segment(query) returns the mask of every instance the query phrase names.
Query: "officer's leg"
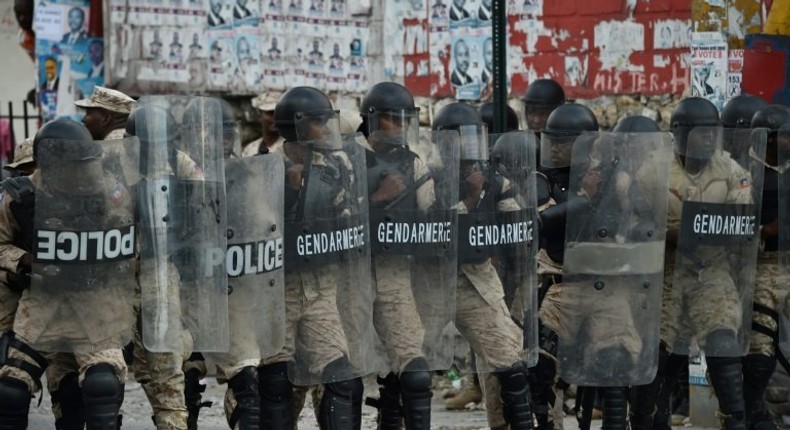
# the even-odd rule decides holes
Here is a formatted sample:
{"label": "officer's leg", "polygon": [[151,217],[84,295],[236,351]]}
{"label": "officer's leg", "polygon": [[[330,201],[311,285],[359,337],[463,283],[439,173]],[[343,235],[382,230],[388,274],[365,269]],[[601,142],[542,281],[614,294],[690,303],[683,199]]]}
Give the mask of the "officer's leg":
{"label": "officer's leg", "polygon": [[398,430],[402,428],[402,420],[400,408],[400,399],[401,391],[399,377],[394,373],[390,372],[383,378],[377,376],[377,381],[379,385],[379,399],[368,398],[366,404],[374,407],[378,409],[378,414],[377,421],[379,430]]}
{"label": "officer's leg", "polygon": [[325,384],[325,389],[319,407],[317,415],[319,426],[322,430],[336,430],[353,428],[355,422],[353,410],[352,399],[355,390],[354,385],[361,384],[361,378],[354,378],[348,359],[344,356],[329,363],[323,370],[324,380],[333,381]]}
{"label": "officer's leg", "polygon": [[767,410],[763,397],[768,384],[776,366],[776,357],[758,354],[748,354],[743,361],[743,366],[744,401],[750,428],[754,430],[775,430],[776,426],[770,414]]}
{"label": "officer's leg", "polygon": [[283,362],[260,366],[258,370],[258,384],[260,395],[260,402],[261,428],[275,430],[290,430],[293,425],[291,414],[293,398],[292,397],[292,385],[288,378],[288,364]]}
{"label": "officer's leg", "polygon": [[85,405],[86,425],[87,430],[114,430],[118,428],[120,423],[119,414],[124,392],[124,387],[111,364],[101,363],[89,367],[85,372],[85,376],[82,385],[83,400]]}
{"label": "officer's leg", "polygon": [[0,430],[18,430],[27,428],[29,408],[32,394],[40,389],[40,379],[47,365],[46,359],[9,331],[0,335]]}
{"label": "officer's leg", "polygon": [[656,411],[656,407],[660,390],[663,383],[667,360],[669,355],[663,343],[659,347],[659,361],[656,375],[653,380],[649,384],[631,387],[630,406],[630,422],[632,430],[650,430],[653,425],[653,418]]}
{"label": "officer's leg", "polygon": [[202,402],[202,394],[207,387],[199,382],[207,373],[204,357],[199,353],[192,353],[183,365],[184,379],[184,398],[188,412],[187,425],[188,430],[197,430],[197,425],[200,409],[204,407],[210,407],[213,402]]}
{"label": "officer's leg", "polygon": [[512,429],[530,429],[533,427],[532,414],[529,402],[529,388],[526,363],[521,362],[517,362],[508,369],[500,370],[496,372],[501,384],[501,394],[505,416],[506,420]]}
{"label": "officer's leg", "polygon": [[602,428],[605,430],[623,430],[627,429],[627,408],[628,410],[626,391],[626,387],[601,387],[597,389],[603,401],[603,424]]}
{"label": "officer's leg", "polygon": [[403,405],[403,412],[407,430],[427,430],[430,428],[431,416],[431,401],[432,395],[431,386],[432,380],[427,361],[422,357],[414,359],[408,363],[401,374],[400,381],[401,394]]}
{"label": "officer's leg", "polygon": [[[719,408],[723,416],[725,430],[742,430],[746,429],[745,420],[745,409],[743,393],[743,378],[741,357],[706,357],[711,382],[719,401]],[[735,350],[736,339],[730,330],[717,330],[707,335],[705,349],[721,351]]]}
{"label": "officer's leg", "polygon": [[261,397],[259,393],[259,376],[256,367],[252,366],[241,368],[241,371],[230,379],[228,383],[229,390],[232,391],[235,402],[235,407],[228,418],[228,422],[231,429],[248,430],[255,430],[261,428]]}
{"label": "officer's leg", "polygon": [[60,410],[60,417],[56,419],[55,425],[57,430],[76,430],[83,429],[86,423],[85,408],[81,389],[78,382],[78,374],[75,372],[70,372],[58,382],[57,390],[51,392],[51,396],[53,407]]}

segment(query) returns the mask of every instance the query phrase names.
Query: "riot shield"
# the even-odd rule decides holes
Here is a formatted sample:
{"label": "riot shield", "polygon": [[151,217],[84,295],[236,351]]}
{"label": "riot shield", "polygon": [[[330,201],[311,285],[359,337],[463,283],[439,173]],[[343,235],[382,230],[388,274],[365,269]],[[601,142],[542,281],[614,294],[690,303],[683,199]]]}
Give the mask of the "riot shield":
{"label": "riot shield", "polygon": [[686,150],[678,156],[680,164],[678,178],[673,175],[670,185],[683,197],[670,300],[669,339],[675,353],[684,354],[697,344],[707,357],[738,357],[747,353],[751,321],[753,290],[759,238],[760,200],[762,195],[766,141],[766,131],[758,129],[748,134],[751,157],[744,159],[745,166],[740,165],[722,150],[722,141],[725,134],[732,131],[719,128],[694,128],[678,146]]}
{"label": "riot shield", "polygon": [[140,273],[141,295],[141,320],[143,343],[150,350],[156,352],[181,351],[191,343],[194,351],[226,351],[228,347],[228,286],[225,266],[226,226],[222,115],[220,102],[215,99],[200,97],[151,96],[141,99],[136,114],[136,134],[141,142],[141,164],[145,169],[145,178],[140,188],[141,256]]}
{"label": "riot shield", "polygon": [[533,133],[519,131],[501,134],[491,134],[488,141],[493,144],[490,158],[493,169],[509,182],[509,193],[514,200],[515,204],[502,205],[498,214],[498,227],[507,235],[508,231],[522,230],[516,234],[515,240],[504,240],[496,249],[495,265],[504,289],[506,301],[514,317],[521,325],[524,335],[524,347],[528,352],[527,363],[531,366],[537,365],[538,353],[537,263],[535,258],[538,250],[537,207],[535,178],[536,160],[535,137]]}
{"label": "riot shield", "polygon": [[[430,370],[448,369],[453,362],[453,338],[442,337],[443,330],[453,319],[457,278],[456,232],[457,210],[453,202],[457,202],[458,141],[456,132],[425,132],[408,145],[396,144],[404,134],[398,129],[393,137],[381,130],[378,134],[369,136],[371,150],[366,151],[373,275],[376,308],[374,324],[382,347],[378,348],[379,370],[399,372],[406,363],[398,363],[396,357],[415,353],[408,346],[420,345]],[[444,194],[442,200],[437,197],[440,192]]]}
{"label": "riot shield", "polygon": [[666,192],[672,155],[670,134],[662,133],[586,133],[576,139],[571,152],[568,212],[566,222],[566,246],[564,255],[561,302],[543,304],[558,313],[558,358],[563,380],[583,386],[622,386],[646,384],[652,380],[657,369],[667,210]]}
{"label": "riot shield", "polygon": [[[300,320],[296,325],[294,359],[288,376],[297,386],[349,379],[369,373],[373,344],[371,279],[370,274],[370,244],[364,150],[356,141],[355,136],[341,139],[337,114],[329,112],[314,113],[300,114],[295,121],[298,142],[287,142],[286,152],[291,156],[286,162],[286,182],[285,210],[286,216],[285,253],[286,283],[313,304],[300,311]],[[300,180],[295,184],[292,179],[300,176]]]}
{"label": "riot shield", "polygon": [[283,209],[283,160],[279,155],[268,154],[252,157],[226,159],[225,178],[227,203],[228,243],[226,258],[226,266],[228,278],[228,297],[230,332],[230,353],[236,356],[250,358],[271,356],[280,351],[284,343],[285,327],[285,307],[283,269],[283,238],[284,232]]}
{"label": "riot shield", "polygon": [[[779,278],[776,282],[784,289],[790,281],[790,228],[786,227],[790,224],[790,124],[784,124],[776,134],[776,147],[778,167],[777,171],[778,203],[778,242],[777,246],[779,258]],[[779,327],[790,327],[790,306],[787,297],[785,303],[785,310],[782,314],[779,323]],[[773,135],[769,139],[770,144],[766,152],[771,150]]]}
{"label": "riot shield", "polygon": [[[124,154],[132,158],[137,157],[138,142],[135,137],[121,140],[93,141],[44,140],[39,143],[36,156],[40,181],[36,194],[34,219],[36,238],[29,299],[36,312],[35,320],[22,324],[19,334],[28,339],[36,350],[84,353],[122,347],[129,341],[133,319],[132,306],[135,282],[137,235],[134,219],[135,189],[124,182],[124,172],[114,154]],[[137,165],[137,159],[129,159],[124,165]]]}

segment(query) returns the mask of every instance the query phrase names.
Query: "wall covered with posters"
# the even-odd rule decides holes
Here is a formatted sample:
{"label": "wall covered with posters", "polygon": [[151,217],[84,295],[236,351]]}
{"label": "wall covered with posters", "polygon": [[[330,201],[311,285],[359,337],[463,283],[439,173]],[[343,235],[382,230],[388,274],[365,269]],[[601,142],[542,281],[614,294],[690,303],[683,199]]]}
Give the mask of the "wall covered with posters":
{"label": "wall covered with posters", "polygon": [[[132,94],[174,92],[252,94],[271,89],[280,90],[297,85],[310,85],[332,92],[362,93],[370,83],[385,79],[403,82],[417,95],[477,100],[489,97],[491,77],[491,0],[105,0],[105,34],[108,40],[109,84]],[[562,83],[571,97],[588,99],[611,94],[679,95],[690,87],[692,32],[712,30],[703,26],[692,28],[692,13],[699,3],[722,4],[728,15],[725,38],[737,37],[765,15],[755,8],[741,0],[507,0],[510,92],[521,95],[532,80],[549,76]],[[726,69],[725,78],[723,92],[729,91]],[[715,64],[727,68],[727,60]]]}

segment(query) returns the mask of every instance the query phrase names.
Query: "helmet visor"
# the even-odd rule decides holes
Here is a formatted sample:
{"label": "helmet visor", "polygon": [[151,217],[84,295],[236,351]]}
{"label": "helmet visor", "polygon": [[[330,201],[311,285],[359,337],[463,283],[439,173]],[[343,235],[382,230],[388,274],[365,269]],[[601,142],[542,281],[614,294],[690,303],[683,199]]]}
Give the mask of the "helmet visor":
{"label": "helmet visor", "polygon": [[460,135],[461,150],[460,157],[463,160],[486,161],[489,159],[488,136],[485,126],[478,126],[471,125],[467,126],[460,126],[458,130]]}
{"label": "helmet visor", "polygon": [[373,112],[368,115],[369,139],[378,143],[394,145],[404,145],[415,144],[419,136],[419,109],[393,109]]}
{"label": "helmet visor", "polygon": [[541,134],[540,145],[540,165],[546,168],[556,168],[569,167],[571,162],[571,156],[573,144],[578,136],[574,135],[547,133],[545,132]]}
{"label": "helmet visor", "polygon": [[325,110],[327,111],[305,112],[300,112],[296,114],[294,123],[298,142],[318,149],[337,150],[342,148],[342,137],[340,131],[339,111],[333,110],[334,111]]}

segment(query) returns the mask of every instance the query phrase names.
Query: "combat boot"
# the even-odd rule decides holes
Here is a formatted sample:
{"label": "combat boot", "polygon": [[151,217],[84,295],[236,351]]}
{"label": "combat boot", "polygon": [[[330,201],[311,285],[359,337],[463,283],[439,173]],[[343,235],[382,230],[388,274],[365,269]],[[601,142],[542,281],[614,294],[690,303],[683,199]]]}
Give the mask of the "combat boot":
{"label": "combat boot", "polygon": [[473,375],[471,383],[467,384],[454,396],[445,400],[445,406],[447,410],[463,410],[468,403],[479,403],[484,399],[477,375]]}
{"label": "combat boot", "polygon": [[706,357],[709,373],[710,381],[719,400],[719,408],[722,414],[722,422],[724,430],[746,430],[745,410],[743,393],[742,370],[741,358],[737,357]]}
{"label": "combat boot", "polygon": [[503,405],[505,419],[512,430],[533,430],[533,426],[532,413],[529,401],[529,391],[530,389],[527,377],[527,368],[525,363],[518,362],[509,368],[504,370],[498,370],[496,374],[500,382],[500,393]]}
{"label": "combat boot", "polygon": [[767,411],[764,399],[765,391],[776,366],[776,357],[757,354],[748,354],[743,360],[744,382],[744,397],[747,422],[750,430],[776,430],[776,426],[770,413]]}
{"label": "combat boot", "polygon": [[377,381],[379,384],[379,399],[368,398],[365,404],[377,408],[378,412],[377,420],[378,430],[400,430],[402,426],[402,419],[400,411],[400,382],[396,374],[390,373],[383,378],[378,377]]}

